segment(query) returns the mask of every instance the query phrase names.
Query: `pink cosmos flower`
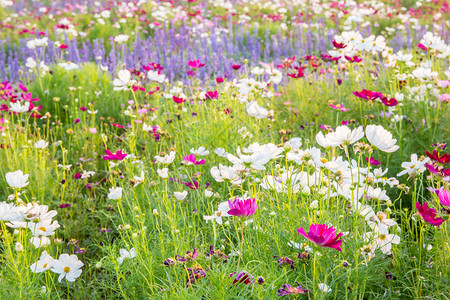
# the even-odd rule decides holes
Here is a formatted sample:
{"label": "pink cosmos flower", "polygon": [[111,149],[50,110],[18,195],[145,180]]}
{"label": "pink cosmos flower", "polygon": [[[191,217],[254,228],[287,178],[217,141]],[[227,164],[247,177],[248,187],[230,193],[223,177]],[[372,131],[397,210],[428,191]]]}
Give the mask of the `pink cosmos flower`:
{"label": "pink cosmos flower", "polygon": [[441,205],[448,207],[450,207],[450,194],[448,190],[445,190],[441,188],[440,190],[436,190],[436,194],[438,195]]}
{"label": "pink cosmos flower", "polygon": [[104,157],[103,155],[103,160],[118,160],[120,161],[124,159],[127,155],[126,153],[122,153],[122,150],[118,150],[114,155],[110,150],[106,149],[105,150],[106,155]]}
{"label": "pink cosmos flower", "polygon": [[257,208],[257,206],[256,199],[251,199],[251,198],[244,200],[242,200],[236,197],[233,201],[229,200],[228,201],[229,206],[230,210],[227,212],[229,215],[233,215],[239,217],[248,217],[254,214]]}
{"label": "pink cosmos flower", "polygon": [[201,165],[205,163],[205,160],[203,159],[199,161],[197,161],[195,155],[193,154],[189,154],[191,155],[184,156],[182,157],[186,165]]}
{"label": "pink cosmos flower", "polygon": [[342,103],[341,104],[337,104],[337,105],[330,104],[329,107],[334,108],[332,109],[338,110],[342,112],[345,112],[349,110],[347,107],[346,109]]}
{"label": "pink cosmos flower", "polygon": [[196,60],[192,61],[188,61],[189,68],[190,66],[193,69],[197,69],[201,67],[205,66],[205,64],[200,63],[200,60]]}
{"label": "pink cosmos flower", "polygon": [[440,226],[444,221],[444,219],[436,217],[437,213],[435,209],[429,208],[428,207],[428,203],[425,202],[422,206],[419,202],[416,202],[416,208],[417,208],[420,215],[424,221],[432,225],[436,226]]}
{"label": "pink cosmos flower", "polygon": [[446,103],[450,102],[450,94],[441,94],[439,100],[442,102],[446,102]]}
{"label": "pink cosmos flower", "polygon": [[416,46],[419,48],[426,51],[428,50],[428,47],[427,47],[421,43],[420,43]]}
{"label": "pink cosmos flower", "polygon": [[336,234],[336,230],[333,226],[329,227],[324,224],[311,224],[310,229],[307,234],[301,226],[298,230],[298,233],[311,241],[315,244],[323,247],[327,247],[335,249],[339,251],[343,251],[340,247],[343,241],[338,239],[343,235],[342,233]]}

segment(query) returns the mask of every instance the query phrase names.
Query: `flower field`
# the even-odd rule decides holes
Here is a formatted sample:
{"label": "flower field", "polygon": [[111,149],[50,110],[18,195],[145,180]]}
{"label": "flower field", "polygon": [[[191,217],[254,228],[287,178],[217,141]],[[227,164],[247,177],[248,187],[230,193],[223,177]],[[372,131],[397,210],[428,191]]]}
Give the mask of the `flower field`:
{"label": "flower field", "polygon": [[50,1],[0,0],[0,299],[450,299],[450,153],[447,145],[450,135],[450,4],[449,0],[389,1],[224,0],[122,1],[84,0]]}

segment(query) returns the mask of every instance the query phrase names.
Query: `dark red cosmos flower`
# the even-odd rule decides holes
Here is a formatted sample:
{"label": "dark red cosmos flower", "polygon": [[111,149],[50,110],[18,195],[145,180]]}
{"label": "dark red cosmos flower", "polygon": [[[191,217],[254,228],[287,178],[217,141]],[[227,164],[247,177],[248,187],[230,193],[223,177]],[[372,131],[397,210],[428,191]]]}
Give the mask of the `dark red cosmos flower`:
{"label": "dark red cosmos flower", "polygon": [[386,106],[395,106],[399,103],[398,102],[395,98],[392,98],[390,99],[384,96],[381,99],[382,103]]}
{"label": "dark red cosmos flower", "polygon": [[332,43],[334,47],[338,49],[342,49],[347,47],[348,46],[343,43],[337,43],[336,40],[332,40],[334,41]]}
{"label": "dark red cosmos flower", "polygon": [[63,44],[62,44],[58,47],[61,49],[66,49],[69,47],[67,45]]}
{"label": "dark red cosmos flower", "polygon": [[192,181],[194,182],[181,182],[181,184],[183,184],[188,187],[192,189],[198,189],[200,188],[200,184],[196,181]]}
{"label": "dark red cosmos flower", "polygon": [[322,52],[321,56],[322,60],[326,62],[334,62],[338,61],[341,57],[333,57],[329,55],[323,54]]}
{"label": "dark red cosmos flower", "polygon": [[440,226],[445,220],[441,218],[436,218],[437,213],[435,209],[429,208],[428,207],[428,203],[425,202],[422,206],[419,202],[416,202],[416,208],[417,208],[420,215],[424,221],[434,226]]}
{"label": "dark red cosmos flower", "polygon": [[430,164],[425,164],[425,167],[433,174],[440,176],[450,176],[450,168],[446,169],[443,168],[436,165]]}
{"label": "dark red cosmos flower", "polygon": [[81,179],[82,175],[81,173],[77,173],[76,174],[75,173],[73,177],[75,178],[73,179]]}
{"label": "dark red cosmos flower", "polygon": [[445,153],[440,156],[439,157],[439,153],[435,150],[434,149],[432,155],[430,152],[426,151],[425,152],[426,154],[430,159],[439,163],[444,163],[442,164],[450,163],[450,154],[447,154]]}
{"label": "dark red cosmos flower", "polygon": [[172,99],[173,97],[174,102],[180,104],[186,101],[187,100],[180,97],[173,96]]}
{"label": "dark red cosmos flower", "polygon": [[114,155],[109,149],[105,149],[106,156],[103,156],[103,160],[120,160],[120,161],[124,159],[127,155],[126,153],[122,153],[122,150],[118,150]]}
{"label": "dark red cosmos flower", "polygon": [[221,83],[225,81],[224,80],[222,77],[217,77],[216,80],[217,83]]}
{"label": "dark red cosmos flower", "polygon": [[[244,283],[245,285],[252,284],[253,282],[254,277],[251,275],[245,272],[239,272],[236,276],[232,283],[233,285],[237,283]],[[236,273],[232,273],[231,272],[230,277],[234,277],[232,276]]]}
{"label": "dark red cosmos flower", "polygon": [[209,100],[214,99],[218,99],[218,91],[208,91],[209,92],[206,92],[205,96],[207,97],[205,98]]}
{"label": "dark red cosmos flower", "polygon": [[241,67],[241,65],[237,64],[233,64],[232,67],[233,70],[239,70]]}

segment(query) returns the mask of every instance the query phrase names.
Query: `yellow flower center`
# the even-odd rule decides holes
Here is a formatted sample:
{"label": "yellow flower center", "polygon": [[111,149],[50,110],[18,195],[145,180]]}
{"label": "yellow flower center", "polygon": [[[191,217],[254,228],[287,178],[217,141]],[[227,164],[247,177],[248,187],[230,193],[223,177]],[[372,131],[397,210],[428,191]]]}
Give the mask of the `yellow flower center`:
{"label": "yellow flower center", "polygon": [[45,227],[41,227],[38,229],[44,232],[46,232],[46,228]]}
{"label": "yellow flower center", "polygon": [[43,268],[47,268],[47,263],[43,265]]}
{"label": "yellow flower center", "polygon": [[386,239],[386,235],[380,235],[379,239],[381,240],[385,240]]}
{"label": "yellow flower center", "polygon": [[65,267],[64,268],[64,272],[66,273],[70,272],[70,268],[67,266]]}

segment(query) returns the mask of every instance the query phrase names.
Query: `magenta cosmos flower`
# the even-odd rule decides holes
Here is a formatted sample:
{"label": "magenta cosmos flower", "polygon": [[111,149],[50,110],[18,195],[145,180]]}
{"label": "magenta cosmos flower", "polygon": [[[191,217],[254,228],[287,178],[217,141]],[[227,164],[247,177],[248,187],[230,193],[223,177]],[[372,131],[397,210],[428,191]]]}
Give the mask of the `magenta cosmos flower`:
{"label": "magenta cosmos flower", "polygon": [[191,155],[184,156],[182,157],[186,165],[200,165],[205,163],[205,161],[204,159],[197,161],[195,155],[193,154],[189,154]]}
{"label": "magenta cosmos flower", "polygon": [[417,208],[420,215],[424,221],[432,225],[436,226],[440,226],[444,221],[444,219],[436,217],[437,213],[435,209],[429,208],[428,207],[428,203],[425,202],[422,206],[419,202],[416,202],[416,208]]}
{"label": "magenta cosmos flower", "polygon": [[308,233],[301,227],[298,229],[298,233],[311,241],[315,244],[323,247],[327,247],[335,249],[339,251],[343,251],[340,247],[343,241],[338,239],[343,235],[342,233],[336,234],[336,230],[333,226],[329,227],[324,224],[311,224],[310,229]]}
{"label": "magenta cosmos flower", "polygon": [[118,150],[115,154],[110,151],[111,150],[105,149],[105,156],[103,156],[103,160],[118,160],[120,161],[124,159],[127,155],[126,153],[122,153],[122,150]]}
{"label": "magenta cosmos flower", "polygon": [[241,217],[248,217],[254,214],[257,208],[257,206],[256,199],[251,199],[251,198],[244,200],[242,200],[236,197],[233,201],[229,200],[228,202],[230,210],[227,213],[234,216]]}
{"label": "magenta cosmos flower", "polygon": [[206,65],[202,63],[201,64],[200,60],[196,60],[192,61],[188,61],[188,65],[193,69],[197,69]]}

